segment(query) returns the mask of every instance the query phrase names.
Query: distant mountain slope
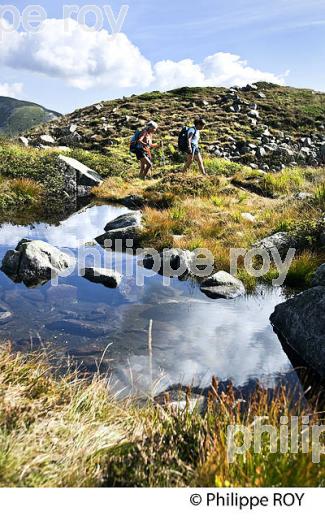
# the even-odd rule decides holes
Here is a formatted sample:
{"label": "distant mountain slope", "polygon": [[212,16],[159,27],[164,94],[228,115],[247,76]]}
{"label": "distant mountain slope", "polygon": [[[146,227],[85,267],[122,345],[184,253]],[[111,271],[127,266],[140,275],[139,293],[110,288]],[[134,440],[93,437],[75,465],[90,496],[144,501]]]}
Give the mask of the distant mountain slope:
{"label": "distant mountain slope", "polygon": [[26,101],[23,101],[12,98],[0,96],[0,132],[9,136],[14,136],[25,132],[31,128],[40,124],[49,122],[62,115],[58,113],[47,109],[37,104]]}
{"label": "distant mountain slope", "polygon": [[195,117],[202,116],[207,120],[207,126],[202,133],[202,144],[205,151],[213,155],[264,169],[272,168],[279,169],[284,165],[307,164],[314,166],[325,163],[325,93],[261,82],[241,88],[182,88],[164,93],[154,92],[100,103],[80,109],[29,132],[30,144],[39,146],[41,134],[50,134],[53,145],[66,145],[106,153],[120,143],[121,138],[129,139],[135,129],[144,126],[148,120],[153,119],[159,123],[159,132],[156,139],[163,137],[167,148],[171,149],[177,147],[177,136],[182,126],[192,124]]}

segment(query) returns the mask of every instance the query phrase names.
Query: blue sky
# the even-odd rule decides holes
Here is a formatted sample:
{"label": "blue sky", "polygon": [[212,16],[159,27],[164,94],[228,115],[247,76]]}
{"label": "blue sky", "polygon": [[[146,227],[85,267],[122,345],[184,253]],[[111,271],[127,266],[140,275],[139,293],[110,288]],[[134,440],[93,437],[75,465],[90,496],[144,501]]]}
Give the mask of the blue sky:
{"label": "blue sky", "polygon": [[[24,35],[22,30],[6,34],[0,46],[0,93],[31,100],[63,112],[101,100],[156,89],[164,90],[186,84],[195,85],[244,83],[248,80],[268,79],[294,86],[311,88],[325,91],[325,0],[231,0],[171,1],[127,0],[123,1],[108,0],[95,2],[97,6],[111,5],[116,16],[123,3],[128,4],[129,9],[122,31],[125,36],[110,37],[110,26],[106,22],[102,34],[85,32],[76,22],[71,35],[62,32],[62,5],[70,2],[39,1],[47,13],[48,23],[38,35]],[[14,4],[20,11],[29,3],[17,0]],[[95,19],[89,18],[88,23],[93,24]],[[80,7],[88,4],[80,2]]]}

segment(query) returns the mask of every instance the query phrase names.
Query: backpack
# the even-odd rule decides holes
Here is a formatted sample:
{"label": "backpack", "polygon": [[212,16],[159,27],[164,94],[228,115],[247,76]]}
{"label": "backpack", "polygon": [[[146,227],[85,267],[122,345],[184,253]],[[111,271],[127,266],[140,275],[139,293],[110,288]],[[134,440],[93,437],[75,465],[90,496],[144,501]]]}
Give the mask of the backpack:
{"label": "backpack", "polygon": [[138,141],[141,135],[142,131],[142,130],[137,129],[135,132],[135,133],[131,139],[130,146],[130,153],[135,154],[136,154],[137,147]]}
{"label": "backpack", "polygon": [[[193,127],[185,127],[187,126],[183,127],[179,135],[178,140],[178,147],[179,151],[184,152],[188,152],[188,134],[189,130]],[[194,137],[197,131],[195,128]]]}

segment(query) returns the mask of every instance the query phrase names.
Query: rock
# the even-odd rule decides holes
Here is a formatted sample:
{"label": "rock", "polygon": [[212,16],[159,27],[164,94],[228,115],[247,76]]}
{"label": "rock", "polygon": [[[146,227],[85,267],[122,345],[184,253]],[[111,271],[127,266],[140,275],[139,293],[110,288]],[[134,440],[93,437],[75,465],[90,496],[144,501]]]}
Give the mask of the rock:
{"label": "rock", "polygon": [[293,197],[297,200],[298,200],[302,201],[310,199],[314,197],[312,193],[304,192],[300,192]]}
{"label": "rock", "polygon": [[297,242],[295,238],[294,238],[286,232],[279,232],[275,234],[265,238],[258,242],[254,244],[253,248],[260,249],[264,249],[269,252],[273,249],[277,249],[280,254],[286,254],[290,248],[294,248],[297,247]]}
{"label": "rock", "polygon": [[1,270],[17,283],[23,282],[27,287],[36,286],[45,283],[55,276],[64,271],[73,265],[74,259],[65,253],[47,243],[37,240],[31,240],[23,239],[18,244],[15,250],[9,250],[6,254],[3,260]]}
{"label": "rock", "polygon": [[250,213],[242,213],[241,216],[243,219],[249,222],[255,223],[256,221],[256,217]]}
{"label": "rock", "polygon": [[23,146],[28,147],[29,145],[29,139],[23,136],[20,136],[18,139],[18,140]]}
{"label": "rock", "polygon": [[311,284],[313,287],[320,286],[325,286],[325,264],[322,264],[317,270],[311,282]]}
{"label": "rock", "polygon": [[260,99],[265,99],[266,97],[265,93],[261,92],[258,92],[257,95]]}
{"label": "rock", "polygon": [[325,312],[325,286],[312,288],[285,302],[277,306],[270,319],[275,329],[290,347],[298,353],[300,357],[320,375],[322,379],[325,379],[325,322],[324,318]]}
{"label": "rock", "polygon": [[130,195],[120,200],[119,202],[128,208],[128,209],[135,210],[143,208],[145,204],[145,200],[141,197],[136,195]]}
{"label": "rock", "polygon": [[95,338],[108,335],[111,331],[111,327],[108,325],[101,325],[94,322],[90,322],[76,319],[61,319],[47,324],[47,328],[51,330],[61,331],[67,334],[89,337]]}
{"label": "rock", "polygon": [[82,275],[88,280],[94,283],[102,284],[106,287],[115,289],[120,285],[122,278],[121,274],[115,271],[109,269],[90,267],[84,269],[84,273]]}
{"label": "rock", "polygon": [[95,239],[101,246],[114,249],[118,249],[121,244],[122,248],[135,248],[139,246],[143,230],[143,227],[141,222],[142,216],[140,212],[127,214],[121,216],[106,225],[104,234]]}
{"label": "rock", "polygon": [[224,271],[219,271],[219,272],[206,279],[200,286],[201,291],[211,298],[216,299],[220,298],[229,299],[233,299],[246,294],[246,291],[243,283],[239,280],[228,273]]}
{"label": "rock", "polygon": [[75,159],[62,155],[60,155],[59,158],[61,165],[64,169],[69,171],[69,173],[76,176],[76,181],[78,186],[83,186],[90,187],[99,186],[103,182],[101,177],[93,170],[92,170],[85,165]]}
{"label": "rock", "polygon": [[6,323],[12,319],[13,315],[8,306],[0,302],[0,324],[2,324]]}
{"label": "rock", "polygon": [[50,144],[55,144],[55,140],[52,136],[48,135],[42,135],[41,134],[40,139],[43,143]]}
{"label": "rock", "polygon": [[78,291],[77,287],[71,285],[65,284],[60,284],[57,286],[52,286],[47,289],[46,294],[47,302],[53,304],[59,304],[63,302],[67,303],[71,303],[73,304],[78,302]]}
{"label": "rock", "polygon": [[105,231],[110,231],[122,228],[137,226],[141,226],[142,224],[142,216],[141,212],[137,211],[139,212],[133,212],[121,215],[121,216],[110,222],[104,227]]}
{"label": "rock", "polygon": [[250,118],[259,119],[260,117],[259,112],[256,110],[251,110],[248,112],[248,116],[252,117]]}
{"label": "rock", "polygon": [[177,248],[166,250],[159,254],[155,255],[147,255],[139,262],[145,269],[152,269],[159,274],[168,277],[176,277],[182,280],[192,275],[193,271],[193,266],[194,254],[190,251]]}

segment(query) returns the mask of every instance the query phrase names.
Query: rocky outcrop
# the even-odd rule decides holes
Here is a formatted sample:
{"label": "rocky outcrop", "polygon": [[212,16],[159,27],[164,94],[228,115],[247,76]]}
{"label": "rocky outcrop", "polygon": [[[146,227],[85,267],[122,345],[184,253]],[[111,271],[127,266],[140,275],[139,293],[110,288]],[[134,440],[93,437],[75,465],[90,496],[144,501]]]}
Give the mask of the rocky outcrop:
{"label": "rocky outcrop", "polygon": [[200,287],[201,291],[209,297],[213,299],[223,298],[226,299],[233,299],[246,294],[246,291],[243,283],[239,280],[228,273],[224,271],[220,271],[205,280]]}
{"label": "rocky outcrop", "polygon": [[143,230],[142,220],[142,216],[141,212],[134,212],[125,214],[110,222],[105,227],[105,233],[95,239],[101,246],[114,249],[123,248],[136,248],[139,246]]}
{"label": "rocky outcrop", "polygon": [[16,250],[9,250],[6,254],[3,260],[1,270],[15,282],[19,283],[23,282],[26,286],[30,287],[43,284],[67,269],[73,265],[75,260],[65,253],[47,243],[37,240],[30,240],[24,239],[17,244]]}
{"label": "rocky outcrop", "polygon": [[82,274],[86,279],[94,283],[101,284],[109,288],[115,289],[120,285],[122,278],[121,274],[115,271],[109,269],[89,267],[85,268]]}
{"label": "rocky outcrop", "polygon": [[312,288],[277,306],[270,319],[281,340],[298,353],[300,357],[325,380],[325,285]]}

